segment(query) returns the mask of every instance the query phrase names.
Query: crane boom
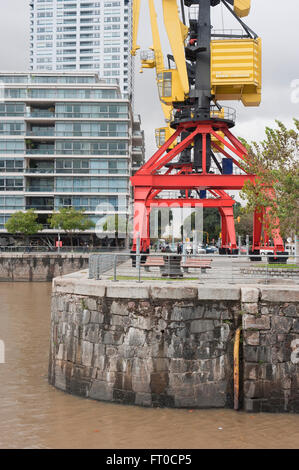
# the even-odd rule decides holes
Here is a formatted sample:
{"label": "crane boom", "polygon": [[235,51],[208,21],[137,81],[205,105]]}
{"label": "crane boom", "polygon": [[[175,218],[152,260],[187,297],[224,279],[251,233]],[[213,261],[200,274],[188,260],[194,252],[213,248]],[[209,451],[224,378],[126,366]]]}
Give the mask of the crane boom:
{"label": "crane boom", "polygon": [[134,57],[135,56],[138,49],[141,47],[137,45],[138,28],[139,24],[140,10],[140,4],[141,0],[133,0],[132,11],[133,15],[133,22],[132,43],[132,48],[131,53]]}
{"label": "crane boom", "polygon": [[187,37],[188,33],[188,27],[183,24],[180,20],[177,3],[177,0],[162,0],[163,8],[164,25],[166,30],[176,66],[178,71],[179,78],[181,82],[182,87],[185,94],[187,96],[189,92],[189,83],[186,64],[185,51],[185,46],[184,42]]}

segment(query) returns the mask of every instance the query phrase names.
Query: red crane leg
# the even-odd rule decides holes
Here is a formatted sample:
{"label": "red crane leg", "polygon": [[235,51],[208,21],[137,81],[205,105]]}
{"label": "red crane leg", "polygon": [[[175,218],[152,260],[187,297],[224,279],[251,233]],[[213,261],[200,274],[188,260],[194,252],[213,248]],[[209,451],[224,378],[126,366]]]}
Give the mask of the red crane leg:
{"label": "red crane leg", "polygon": [[[206,167],[207,135],[214,136],[217,140],[212,142],[212,147],[225,157],[230,158],[235,165],[242,169],[242,163],[247,160],[247,150],[229,131],[227,122],[213,119],[205,121],[197,121],[181,122],[172,136],[131,178],[131,182],[134,189],[134,231],[133,250],[136,249],[136,237],[139,232],[141,241],[141,250],[146,252],[150,245],[150,233],[149,220],[151,203],[158,203],[155,199],[162,190],[179,190],[184,192],[185,196],[177,201],[171,199],[158,202],[161,207],[165,204],[172,206],[176,201],[179,207],[187,203],[194,207],[202,202],[205,207],[218,207],[221,216],[222,238],[222,248],[231,251],[237,248],[232,204],[229,197],[225,194],[223,190],[241,190],[247,180],[254,182],[257,177],[253,174],[231,175],[206,173]],[[168,165],[174,158],[194,142],[197,135],[202,135],[202,172],[193,172],[191,164],[181,166],[174,162]],[[254,213],[254,229],[252,249],[258,251],[261,247],[261,238],[263,227],[262,219],[265,213]],[[212,199],[203,200],[190,198],[191,190],[207,190],[216,198],[214,203]],[[283,242],[278,229],[272,230],[272,235],[274,242],[275,251],[284,251]],[[185,129],[190,134],[170,149],[171,145]],[[269,240],[269,228],[264,225],[264,238],[266,244]],[[264,189],[270,191],[276,198],[272,188]],[[223,131],[225,138],[218,133]],[[223,144],[223,149],[218,143]]]}
{"label": "red crane leg", "polygon": [[235,250],[237,248],[235,230],[233,207],[222,207],[220,211],[221,212],[222,226],[225,230],[224,235],[222,234],[222,247],[224,247],[224,245],[231,250]]}
{"label": "red crane leg", "polygon": [[221,248],[223,249],[227,244],[227,230],[226,219],[222,211],[222,208],[219,208],[219,212],[221,217]]}
{"label": "red crane leg", "polygon": [[140,237],[140,247],[141,251],[146,251],[150,244],[149,231],[149,212],[146,206],[146,201],[151,191],[151,187],[135,187],[134,196],[134,225],[133,230],[134,234],[133,239],[133,251],[136,251],[136,245],[137,233]]}

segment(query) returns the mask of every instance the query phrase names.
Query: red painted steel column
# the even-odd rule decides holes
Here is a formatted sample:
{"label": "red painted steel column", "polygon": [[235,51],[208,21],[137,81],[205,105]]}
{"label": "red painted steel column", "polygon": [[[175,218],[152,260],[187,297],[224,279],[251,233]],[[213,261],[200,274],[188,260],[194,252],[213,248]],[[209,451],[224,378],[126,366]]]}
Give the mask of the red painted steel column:
{"label": "red painted steel column", "polygon": [[148,213],[146,205],[146,200],[150,193],[151,189],[150,187],[134,187],[134,215],[133,238],[133,250],[136,250],[136,243],[137,233],[139,233],[141,242],[141,247],[148,244],[148,236],[149,232],[148,225]]}

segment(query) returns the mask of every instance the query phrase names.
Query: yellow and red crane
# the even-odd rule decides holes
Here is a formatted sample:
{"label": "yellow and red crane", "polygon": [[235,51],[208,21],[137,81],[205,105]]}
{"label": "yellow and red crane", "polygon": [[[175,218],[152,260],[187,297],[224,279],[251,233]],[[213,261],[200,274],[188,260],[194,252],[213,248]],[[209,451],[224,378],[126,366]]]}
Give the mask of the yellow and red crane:
{"label": "yellow and red crane", "polygon": [[[159,96],[166,123],[164,127],[156,129],[157,151],[136,173],[131,179],[134,190],[134,230],[133,251],[136,251],[136,234],[140,234],[141,252],[149,252],[150,241],[149,222],[151,207],[166,206],[217,207],[221,217],[221,253],[234,253],[237,249],[233,211],[234,201],[225,190],[241,190],[247,180],[255,180],[255,175],[245,173],[242,163],[247,160],[247,148],[229,131],[235,124],[235,111],[219,104],[219,100],[239,100],[246,106],[258,106],[261,101],[261,40],[242,19],[250,13],[251,0],[180,0],[180,13],[177,0],[159,0],[163,10],[163,20],[171,51],[167,56],[168,63],[165,67],[154,0],[133,0],[133,31],[132,52],[133,56],[141,48],[137,45],[140,10],[148,3],[153,42],[149,50],[140,52],[142,68],[155,68]],[[241,34],[230,31],[214,31],[211,24],[211,10],[222,4],[239,23]],[[255,211],[252,253],[259,253],[263,228],[263,213]],[[284,252],[283,242],[277,229],[271,233],[276,251]],[[180,192],[180,197],[161,198],[161,193],[166,190]],[[270,235],[264,229],[264,246],[268,245]],[[233,166],[238,167],[244,174],[233,174]],[[212,198],[201,197],[208,191]],[[211,171],[212,161],[216,168],[216,172]]]}

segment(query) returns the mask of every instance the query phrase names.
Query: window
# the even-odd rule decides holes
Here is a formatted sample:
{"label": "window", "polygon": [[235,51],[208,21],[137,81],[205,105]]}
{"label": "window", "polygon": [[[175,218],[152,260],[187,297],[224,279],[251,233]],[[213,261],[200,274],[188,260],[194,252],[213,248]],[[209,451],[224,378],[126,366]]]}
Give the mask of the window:
{"label": "window", "polygon": [[9,140],[0,140],[0,153],[10,153],[14,154],[15,153],[24,153],[25,149],[23,140],[19,141]]}
{"label": "window", "polygon": [[14,158],[6,159],[2,157],[0,157],[0,173],[3,172],[23,172],[24,159],[15,159]]}
{"label": "window", "polygon": [[24,187],[23,186],[23,178],[5,177],[0,177],[0,191],[23,191]]}
{"label": "window", "polygon": [[0,135],[4,134],[13,135],[20,135],[24,134],[25,128],[25,127],[24,123],[20,122],[11,122],[5,121],[7,122],[0,122]]}
{"label": "window", "polygon": [[128,151],[128,143],[125,141],[114,141],[105,140],[101,141],[56,141],[56,153],[62,154],[81,155],[126,155]]}

